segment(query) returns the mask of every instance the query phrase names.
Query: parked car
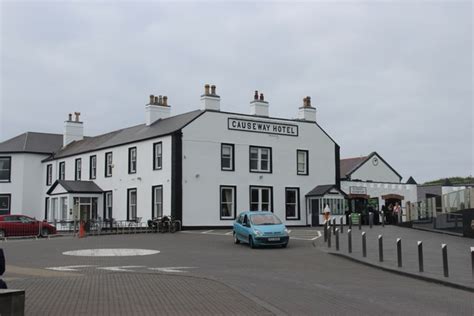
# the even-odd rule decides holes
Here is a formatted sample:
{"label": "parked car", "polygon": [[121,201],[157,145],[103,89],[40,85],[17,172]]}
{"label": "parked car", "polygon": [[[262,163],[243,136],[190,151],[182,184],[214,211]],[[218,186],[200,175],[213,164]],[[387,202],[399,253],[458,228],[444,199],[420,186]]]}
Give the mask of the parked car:
{"label": "parked car", "polygon": [[239,214],[239,215],[233,226],[233,231],[234,243],[237,244],[244,242],[249,244],[252,249],[258,246],[271,245],[279,245],[282,247],[287,247],[289,240],[288,230],[286,227],[277,216],[270,212],[256,212],[249,211]]}
{"label": "parked car", "polygon": [[0,215],[0,238],[12,236],[41,236],[45,237],[51,234],[56,234],[56,228],[46,222],[39,221],[33,218],[23,215]]}

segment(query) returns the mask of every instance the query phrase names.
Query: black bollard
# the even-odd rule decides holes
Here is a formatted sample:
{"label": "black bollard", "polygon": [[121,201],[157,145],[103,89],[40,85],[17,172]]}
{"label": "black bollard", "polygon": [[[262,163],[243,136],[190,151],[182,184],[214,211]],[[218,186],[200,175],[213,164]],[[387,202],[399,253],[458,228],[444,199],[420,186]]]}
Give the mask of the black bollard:
{"label": "black bollard", "polygon": [[361,224],[362,220],[362,216],[360,214],[359,217],[359,230],[361,230],[361,228],[362,222]]}
{"label": "black bollard", "polygon": [[422,241],[418,241],[418,256],[419,268],[419,272],[424,272],[423,252],[423,245]]}
{"label": "black bollard", "polygon": [[362,232],[362,253],[363,257],[367,257],[366,239],[366,233],[364,232]]}
{"label": "black bollard", "polygon": [[385,216],[384,212],[381,212],[382,217],[381,215],[382,219],[382,227],[384,227],[385,217]]}
{"label": "black bollard", "polygon": [[335,235],[337,223],[336,222],[336,218],[333,219],[333,225],[332,227],[333,231],[334,236]]}
{"label": "black bollard", "polygon": [[471,254],[471,258],[472,272],[472,278],[474,281],[474,247],[470,247]]}
{"label": "black bollard", "polygon": [[336,249],[338,252],[339,250],[339,229],[336,229],[335,235]]}
{"label": "black bollard", "polygon": [[374,214],[373,212],[369,212],[369,225],[372,230],[373,224]]}
{"label": "black bollard", "polygon": [[340,233],[343,234],[343,226],[344,228],[343,221],[343,217],[341,217],[340,220]]}
{"label": "black bollard", "polygon": [[352,217],[350,213],[348,217],[349,225],[349,229],[352,229]]}
{"label": "black bollard", "polygon": [[381,262],[385,261],[383,259],[383,237],[382,235],[378,235],[378,239],[379,253],[379,261]]}
{"label": "black bollard", "polygon": [[[352,238],[351,234],[352,230],[350,228],[348,231],[348,253],[352,253]],[[474,266],[474,260],[473,262],[473,268]],[[474,272],[474,267],[473,269],[473,274]]]}
{"label": "black bollard", "polygon": [[332,230],[328,229],[328,237],[327,242],[328,248],[331,248],[331,231]]}
{"label": "black bollard", "polygon": [[328,229],[327,220],[324,224],[324,231],[323,229],[324,235],[324,241],[327,242],[327,235]]}
{"label": "black bollard", "polygon": [[445,277],[449,277],[448,261],[447,252],[447,244],[443,244],[441,245],[442,251],[443,269],[444,275]]}
{"label": "black bollard", "polygon": [[396,240],[397,246],[397,257],[398,267],[402,267],[402,251],[401,238],[397,238],[397,242]]}

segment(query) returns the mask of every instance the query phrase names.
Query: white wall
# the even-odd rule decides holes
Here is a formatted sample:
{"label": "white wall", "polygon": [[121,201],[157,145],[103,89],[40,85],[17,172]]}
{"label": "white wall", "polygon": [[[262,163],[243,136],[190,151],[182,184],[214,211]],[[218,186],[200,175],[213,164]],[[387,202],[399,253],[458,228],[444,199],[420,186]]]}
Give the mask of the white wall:
{"label": "white wall", "polygon": [[407,201],[413,202],[417,202],[417,186],[413,184],[384,183],[374,183],[355,181],[341,181],[341,188],[345,193],[349,194],[351,186],[361,187],[365,187],[368,195],[372,198],[377,196],[379,200],[379,208],[386,203],[382,198],[382,195],[392,194],[396,194],[404,196],[404,200],[402,202],[402,208],[404,208]]}
{"label": "white wall", "polygon": [[[319,184],[335,184],[335,144],[316,124],[293,121],[279,121],[274,119],[244,116],[215,112],[207,112],[183,129],[183,226],[227,226],[232,225],[232,220],[220,220],[219,205],[220,201],[219,190],[220,185],[237,185],[237,213],[249,209],[249,185],[273,186],[273,212],[288,225],[307,225],[305,201],[305,194]],[[233,117],[299,125],[299,137],[229,130],[227,124],[227,117]],[[249,173],[249,145],[272,147],[272,173]],[[300,187],[300,220],[285,220],[285,187]],[[221,171],[221,143],[230,143],[235,145],[235,171]],[[296,164],[296,149],[309,150],[309,176],[297,175]]]}
{"label": "white wall", "polygon": [[[82,171],[81,180],[85,181],[89,180],[89,168],[90,156],[97,155],[97,174],[96,179],[92,180],[104,191],[113,191],[113,217],[117,220],[126,220],[127,216],[127,189],[132,188],[137,188],[137,217],[142,217],[142,223],[151,218],[152,196],[152,186],[159,185],[163,185],[163,214],[170,214],[171,209],[171,135],[135,143],[97,151],[47,162],[43,164],[43,175],[42,179],[43,195],[43,201],[50,186],[45,186],[46,166],[51,163],[53,166],[53,183],[58,177],[59,162],[66,161],[66,180],[74,180],[75,174],[75,161],[78,157],[82,159]],[[162,141],[163,166],[161,170],[153,170],[153,144]],[[137,147],[137,172],[134,174],[128,174],[128,148]],[[113,152],[113,165],[114,165],[112,177],[105,178],[105,152]],[[103,202],[98,205],[98,216],[103,217]]]}
{"label": "white wall", "polygon": [[42,199],[42,188],[45,182],[45,171],[44,175],[41,161],[47,157],[47,155],[23,153],[15,154],[2,154],[2,156],[11,156],[11,183],[0,183],[0,193],[4,193],[11,194],[11,214],[21,214],[42,219],[44,215],[44,203]]}
{"label": "white wall", "polygon": [[[386,164],[382,160],[378,155],[374,155],[372,158],[367,161],[361,166],[353,173],[350,175],[352,180],[358,179],[364,181],[370,180],[376,182],[395,182],[399,183],[400,179],[398,175]],[[376,157],[378,161],[378,165],[374,165],[373,162],[374,157]]]}

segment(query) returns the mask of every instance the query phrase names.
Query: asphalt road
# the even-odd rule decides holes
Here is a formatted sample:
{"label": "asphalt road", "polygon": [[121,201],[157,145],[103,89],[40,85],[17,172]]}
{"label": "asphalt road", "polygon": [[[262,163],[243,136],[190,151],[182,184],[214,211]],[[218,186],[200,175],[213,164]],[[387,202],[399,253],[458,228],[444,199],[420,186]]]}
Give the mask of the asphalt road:
{"label": "asphalt road", "polygon": [[[21,287],[27,289],[27,314],[139,314],[143,315],[160,313],[175,314],[280,314],[303,315],[325,314],[378,315],[386,314],[423,315],[474,315],[474,302],[472,293],[406,277],[375,269],[322,252],[312,245],[318,232],[293,231],[295,238],[286,249],[251,249],[246,245],[234,245],[228,231],[195,232],[168,234],[147,234],[89,237],[84,239],[58,238],[47,240],[25,240],[2,242],[0,246],[4,248],[8,265],[5,277],[10,288]],[[62,255],[64,251],[98,248],[134,248],[159,250],[158,254],[127,257],[80,257]],[[65,266],[85,266],[72,269],[77,271],[63,271]],[[161,305],[165,309],[157,310]]]}

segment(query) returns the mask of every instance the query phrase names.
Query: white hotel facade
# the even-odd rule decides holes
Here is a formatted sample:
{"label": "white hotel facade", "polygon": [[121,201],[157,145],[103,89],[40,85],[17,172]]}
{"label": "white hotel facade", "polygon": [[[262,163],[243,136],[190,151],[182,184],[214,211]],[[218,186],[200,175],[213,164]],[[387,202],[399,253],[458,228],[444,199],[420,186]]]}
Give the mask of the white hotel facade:
{"label": "white hotel facade", "polygon": [[181,220],[184,227],[204,227],[230,226],[238,213],[245,210],[271,210],[290,226],[319,224],[321,199],[334,199],[333,207],[343,215],[346,195],[340,189],[339,146],[316,122],[316,109],[312,107],[309,97],[304,99],[304,105],[295,109],[296,119],[273,118],[269,116],[269,105],[257,91],[250,105],[250,115],[223,111],[215,87],[206,85],[199,110],[173,116],[167,98],[151,96],[149,103],[144,107],[145,123],[93,137],[84,137],[84,124],[80,121],[79,112],[64,122],[64,134],[25,133],[0,144],[0,213],[24,214],[50,221],[70,221],[74,218],[133,221],[139,218],[142,222],[161,215],[171,215]]}

